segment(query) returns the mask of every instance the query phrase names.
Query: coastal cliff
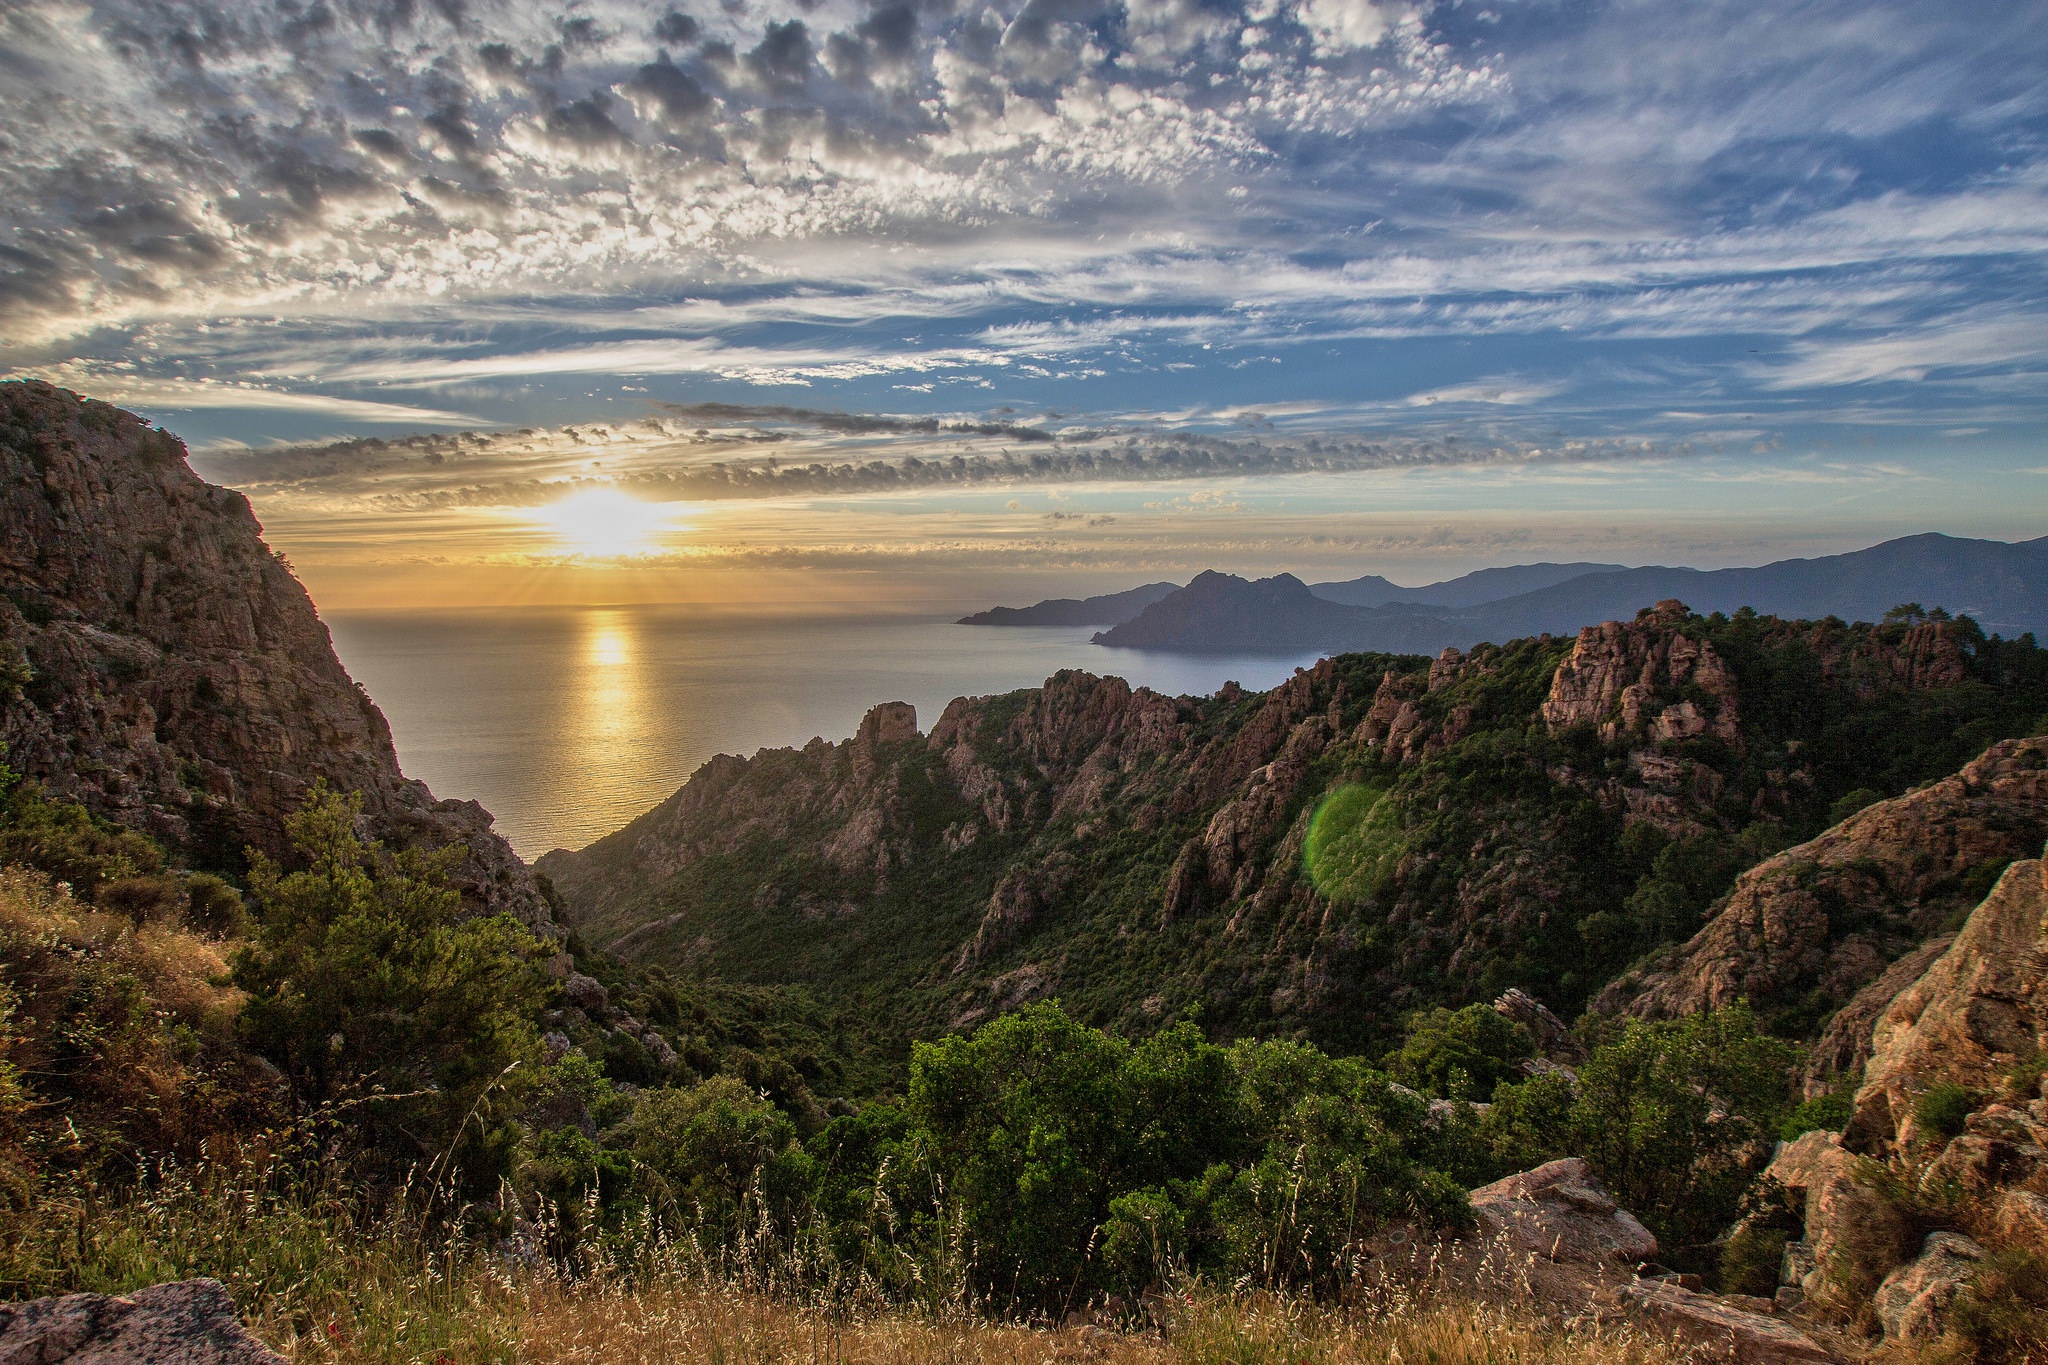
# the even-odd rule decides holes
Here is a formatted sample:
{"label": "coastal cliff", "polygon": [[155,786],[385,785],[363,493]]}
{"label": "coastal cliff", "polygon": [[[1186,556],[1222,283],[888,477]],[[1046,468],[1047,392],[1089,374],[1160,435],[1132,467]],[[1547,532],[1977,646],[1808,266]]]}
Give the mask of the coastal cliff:
{"label": "coastal cliff", "polygon": [[96,813],[156,838],[203,866],[237,866],[246,845],[274,854],[284,846],[283,821],[315,782],[362,794],[369,833],[400,847],[462,849],[449,877],[475,909],[510,912],[533,928],[551,927],[551,911],[534,879],[475,802],[443,800],[401,773],[386,718],[340,664],[313,604],[284,561],[266,545],[245,497],[195,476],[181,441],[130,413],[33,380],[0,384],[0,624],[0,735],[8,767]]}

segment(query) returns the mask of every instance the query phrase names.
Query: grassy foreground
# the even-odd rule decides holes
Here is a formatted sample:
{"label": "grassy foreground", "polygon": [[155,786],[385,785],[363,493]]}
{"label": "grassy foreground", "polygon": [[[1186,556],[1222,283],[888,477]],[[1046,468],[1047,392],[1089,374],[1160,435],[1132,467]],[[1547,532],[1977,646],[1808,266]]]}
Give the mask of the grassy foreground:
{"label": "grassy foreground", "polygon": [[1675,1365],[1689,1353],[1623,1325],[1548,1320],[1517,1300],[1513,1273],[1502,1273],[1492,1291],[1449,1293],[1428,1279],[1368,1284],[1334,1302],[1192,1285],[1083,1324],[1077,1314],[1062,1328],[1000,1321],[975,1310],[954,1287],[935,1284],[922,1304],[886,1303],[867,1284],[823,1281],[782,1252],[714,1251],[655,1237],[621,1240],[570,1275],[541,1248],[514,1237],[485,1247],[450,1228],[489,1219],[489,1209],[470,1209],[459,1221],[434,1216],[432,1199],[401,1200],[414,1214],[366,1216],[345,1197],[314,1193],[242,1164],[187,1169],[165,1165],[119,1196],[50,1198],[0,1230],[0,1282],[8,1298],[77,1291],[120,1292],[166,1280],[206,1275],[227,1283],[254,1332],[295,1362],[421,1362],[425,1365],[483,1365],[494,1362],[651,1362],[971,1365],[1077,1361],[1258,1365],[1313,1361],[1434,1362],[1438,1365]]}

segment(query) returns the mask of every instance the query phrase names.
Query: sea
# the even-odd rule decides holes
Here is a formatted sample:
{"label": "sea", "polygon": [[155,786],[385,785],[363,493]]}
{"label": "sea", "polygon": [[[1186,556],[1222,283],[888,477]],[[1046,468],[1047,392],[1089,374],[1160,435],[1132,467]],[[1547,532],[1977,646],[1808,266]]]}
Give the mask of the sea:
{"label": "sea", "polygon": [[529,859],[556,847],[579,848],[621,827],[671,794],[711,756],[847,738],[871,705],[909,701],[927,731],[953,697],[997,694],[1036,685],[1061,668],[1078,668],[1170,694],[1211,695],[1228,680],[1258,691],[1278,684],[1315,656],[1187,656],[1107,648],[1089,642],[1095,628],[970,627],[953,624],[971,606],[926,614],[781,613],[753,615],[682,605],[432,611],[387,610],[327,613],[337,653],[391,722],[402,768],[441,796],[478,800],[495,815],[498,829]]}

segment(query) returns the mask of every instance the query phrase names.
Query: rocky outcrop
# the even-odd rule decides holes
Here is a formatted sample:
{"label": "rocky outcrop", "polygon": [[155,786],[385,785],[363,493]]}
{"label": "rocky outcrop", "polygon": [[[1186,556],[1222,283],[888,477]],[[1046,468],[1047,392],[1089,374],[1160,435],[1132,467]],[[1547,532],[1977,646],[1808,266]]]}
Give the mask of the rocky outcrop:
{"label": "rocky outcrop", "polygon": [[443,801],[401,774],[385,717],[342,668],[314,606],[285,563],[266,546],[245,498],[202,481],[187,466],[183,444],[133,415],[38,381],[0,383],[0,675],[0,737],[10,767],[100,814],[165,841],[199,863],[233,864],[245,846],[281,852],[284,817],[300,805],[313,781],[363,795],[369,833],[399,846],[461,848],[451,876],[473,908],[509,912],[538,929],[551,927],[550,908],[529,873],[475,802]]}
{"label": "rocky outcrop", "polygon": [[2004,1073],[2048,1044],[2048,875],[2048,861],[2030,859],[2010,865],[1992,892],[1972,914],[1955,941],[1915,984],[1900,993],[1877,1022],[1865,1083],[1856,1096],[1851,1142],[1872,1150],[1911,1146],[1917,1137],[1919,1099],[1934,1085],[1948,1085],[1982,1097],[1993,1093]]}
{"label": "rocky outcrop", "polygon": [[1957,908],[1973,874],[2012,858],[2032,856],[2048,836],[2048,737],[2001,741],[1955,775],[1896,799],[1873,804],[1822,834],[1745,872],[1723,906],[1697,935],[1653,969],[1621,978],[1600,995],[1597,1010],[1649,1018],[1676,1018],[1745,999],[1765,1009],[1795,1001],[1845,1003],[1928,936]]}
{"label": "rocky outcrop", "polygon": [[1826,1093],[1843,1078],[1860,1078],[1869,1060],[1876,1021],[1903,990],[1914,984],[1954,941],[1954,934],[1940,934],[1911,950],[1864,987],[1831,1017],[1817,1040],[1807,1051],[1796,1082],[1801,1093],[1810,1099]]}
{"label": "rocky outcrop", "polygon": [[1927,1341],[1939,1335],[1955,1298],[1975,1273],[1986,1251],[1971,1238],[1953,1232],[1937,1231],[1927,1235],[1919,1257],[1891,1271],[1873,1295],[1872,1305],[1884,1329],[1885,1338],[1892,1341]]}
{"label": "rocky outcrop", "polygon": [[[1616,1206],[1583,1160],[1566,1157],[1473,1191],[1469,1201],[1487,1254],[1507,1253],[1518,1279],[1539,1302],[1570,1314],[1617,1312],[1685,1343],[1740,1362],[1827,1361],[1834,1357],[1800,1330],[1771,1316],[1764,1300],[1741,1301],[1696,1291],[1667,1274],[1640,1274],[1658,1253],[1657,1240],[1632,1215]],[[1460,1257],[1469,1263],[1479,1254],[1468,1248]]]}
{"label": "rocky outcrop", "polygon": [[[1984,671],[2000,647],[1963,655],[1964,626],[1709,620],[1671,604],[1571,641],[1542,637],[1406,659],[1350,656],[1320,661],[1261,695],[1228,684],[1209,697],[1168,697],[1070,669],[1029,690],[952,700],[921,743],[901,710],[871,717],[852,741],[714,759],[662,806],[590,848],[540,860],[591,942],[670,962],[838,993],[854,969],[885,961],[929,1029],[981,1007],[994,978],[1031,965],[1134,1025],[1198,1001],[1221,1028],[1278,1028],[1351,1048],[1376,1045],[1409,1009],[1492,997],[1511,982],[1576,1008],[1608,955],[1676,922],[1676,911],[1641,912],[1617,880],[1616,835],[1639,823],[1725,846],[1744,824],[1811,820],[1849,776],[1898,781],[1896,760],[1825,752],[1807,738],[1868,692],[1903,714],[1951,720],[1996,693],[2006,713],[2033,702],[1986,688],[1951,703],[1896,691],[1953,681],[1944,658]],[[1877,867],[1900,913],[1800,925],[1799,958],[1782,974],[1808,1029],[1943,919],[1978,866],[1964,838],[1945,865]],[[1756,659],[1811,660],[1825,705],[1808,705]],[[1771,955],[1744,939],[1730,946],[1729,993],[1753,987],[1749,967]],[[1827,990],[1810,992],[1809,972],[1826,968]],[[1903,762],[1925,777],[1930,748]],[[1872,874],[1862,862],[1820,878]]]}
{"label": "rocky outcrop", "polygon": [[1536,999],[1518,988],[1510,988],[1493,1002],[1495,1012],[1526,1029],[1534,1040],[1539,1058],[1553,1064],[1576,1066],[1586,1061],[1586,1051],[1559,1017]]}
{"label": "rocky outcrop", "polygon": [[1816,1130],[1781,1145],[1763,1176],[1781,1186],[1800,1202],[1803,1236],[1787,1250],[1787,1284],[1797,1287],[1801,1300],[1825,1301],[1842,1289],[1867,1293],[1894,1264],[1904,1249],[1898,1246],[1899,1223],[1893,1208],[1874,1191],[1871,1171],[1859,1157],[1843,1148],[1838,1133]]}
{"label": "rocky outcrop", "polygon": [[215,1280],[202,1279],[155,1285],[124,1296],[78,1294],[0,1306],[0,1365],[285,1365],[284,1359],[245,1331],[227,1289]]}
{"label": "rocky outcrop", "polygon": [[1682,629],[1659,630],[1636,627],[1677,626],[1691,614],[1682,602],[1664,601],[1640,614],[1634,627],[1614,621],[1581,630],[1571,655],[1557,671],[1540,713],[1552,731],[1590,725],[1610,744],[1632,735],[1670,742],[1708,734],[1729,744],[1741,741],[1734,675],[1712,646],[1689,638]]}
{"label": "rocky outcrop", "polygon": [[1769,1314],[1769,1305],[1754,1299],[1750,1307],[1726,1297],[1691,1290],[1667,1280],[1645,1278],[1623,1288],[1622,1297],[1634,1316],[1654,1329],[1717,1359],[1733,1361],[1741,1365],[1786,1365],[1791,1362],[1830,1362],[1838,1357],[1798,1328]]}

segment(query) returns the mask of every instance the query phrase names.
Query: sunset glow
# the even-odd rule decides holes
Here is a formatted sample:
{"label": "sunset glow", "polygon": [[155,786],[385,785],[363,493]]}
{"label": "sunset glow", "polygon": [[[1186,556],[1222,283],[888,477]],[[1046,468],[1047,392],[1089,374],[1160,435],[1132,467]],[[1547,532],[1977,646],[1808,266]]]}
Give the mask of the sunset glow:
{"label": "sunset glow", "polygon": [[540,516],[564,549],[580,558],[611,559],[644,555],[657,548],[657,538],[669,519],[666,508],[641,501],[613,487],[588,488],[538,510]]}

